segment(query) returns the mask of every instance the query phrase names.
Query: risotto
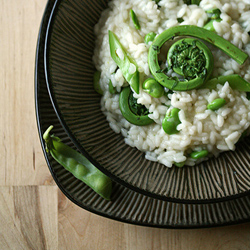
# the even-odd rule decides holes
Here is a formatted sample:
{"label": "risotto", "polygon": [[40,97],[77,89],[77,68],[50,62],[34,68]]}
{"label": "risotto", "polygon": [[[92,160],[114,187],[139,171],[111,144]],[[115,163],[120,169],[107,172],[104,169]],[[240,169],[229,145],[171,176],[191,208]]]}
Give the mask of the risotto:
{"label": "risotto", "polygon": [[[114,132],[123,134],[125,143],[144,152],[146,159],[159,162],[168,167],[187,165],[191,166],[212,156],[217,157],[222,151],[235,150],[235,145],[244,135],[248,133],[250,121],[250,104],[247,93],[250,89],[250,65],[248,55],[250,55],[250,0],[233,0],[229,2],[225,0],[202,0],[195,4],[180,0],[163,0],[159,1],[145,0],[114,0],[109,2],[109,8],[103,12],[99,21],[95,28],[96,42],[93,60],[96,68],[99,73],[98,84],[102,93],[101,108]],[[178,84],[164,85],[157,73],[166,76],[171,82],[186,83],[185,76],[191,82],[195,81],[190,75],[193,70],[194,66],[181,67],[185,74],[181,77],[170,64],[175,60],[168,60],[167,55],[171,45],[183,37],[163,42],[161,49],[156,45],[162,35],[178,26],[191,27],[195,26],[209,32],[224,39],[246,54],[244,62],[240,63],[224,51],[213,44],[209,43],[209,39],[199,38],[187,45],[188,40],[180,42],[179,47],[183,46],[196,47],[201,40],[211,52],[211,56],[192,51],[196,58],[213,57],[213,66],[207,78],[203,76],[203,72],[207,73],[207,68],[200,73],[195,73],[198,78],[208,82],[212,79],[211,85],[199,82],[199,86],[185,89],[178,89]],[[135,124],[128,119],[120,104],[123,90],[129,88],[134,101],[150,122],[141,125]],[[148,78],[152,79],[156,78],[160,92],[154,92],[144,83]],[[149,57],[151,51],[156,53],[158,61],[155,65],[161,69],[153,72]],[[238,76],[247,87],[241,88]],[[127,70],[125,73],[122,63],[126,60]],[[112,50],[114,45],[118,46],[112,57]],[[237,76],[235,80],[231,81],[229,76]],[[175,62],[185,60],[176,57]],[[177,56],[183,52],[174,52]],[[204,67],[199,63],[198,67]],[[173,127],[169,130],[169,124]],[[217,13],[217,18],[213,18]]]}

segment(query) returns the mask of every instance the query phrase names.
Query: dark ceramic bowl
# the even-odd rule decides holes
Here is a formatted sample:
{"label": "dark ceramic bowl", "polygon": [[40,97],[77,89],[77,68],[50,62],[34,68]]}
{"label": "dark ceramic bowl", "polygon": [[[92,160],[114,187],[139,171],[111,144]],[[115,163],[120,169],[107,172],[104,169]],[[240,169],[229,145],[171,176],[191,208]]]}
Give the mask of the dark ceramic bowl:
{"label": "dark ceramic bowl", "polygon": [[50,17],[46,35],[44,57],[45,55],[45,71],[48,90],[53,106],[62,125],[78,149],[98,168],[117,182],[135,191],[158,199],[184,203],[207,203],[232,199],[248,194],[250,189],[250,170],[249,137],[238,144],[236,151],[221,154],[219,158],[213,158],[194,167],[174,168],[170,169],[160,164],[146,160],[143,153],[125,144],[122,136],[113,132],[100,109],[100,96],[94,91],[92,82],[94,69],[92,61],[95,39],[93,28],[99,18],[101,13],[107,6],[108,1],[84,0],[57,0],[54,5]]}

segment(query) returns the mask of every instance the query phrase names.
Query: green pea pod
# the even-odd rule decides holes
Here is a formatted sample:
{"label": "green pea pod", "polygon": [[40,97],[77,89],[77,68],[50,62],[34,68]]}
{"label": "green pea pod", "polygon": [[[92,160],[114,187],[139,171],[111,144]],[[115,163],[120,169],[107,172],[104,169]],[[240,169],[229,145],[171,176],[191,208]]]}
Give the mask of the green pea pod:
{"label": "green pea pod", "polygon": [[112,189],[112,182],[110,178],[105,175],[85,158],[84,156],[63,143],[61,142],[59,138],[54,136],[55,135],[50,135],[50,132],[53,128],[53,126],[50,126],[43,135],[43,139],[45,140],[46,147],[46,151],[50,153],[53,158],[68,171],[72,173],[76,178],[82,181],[91,188],[102,197],[107,200],[110,200]]}
{"label": "green pea pod", "polygon": [[[112,59],[113,59],[121,70],[124,77],[134,91],[138,94],[139,94],[140,77],[138,69],[138,67],[134,61],[130,58],[127,51],[125,50],[116,36],[113,32],[109,30],[109,39],[110,51]],[[131,67],[134,68],[135,66],[135,70],[131,72]],[[119,51],[121,53],[118,53],[118,49]]]}
{"label": "green pea pod", "polygon": [[231,88],[239,91],[250,92],[250,83],[246,81],[240,76],[237,74],[233,74],[235,75],[218,76],[220,77],[211,79],[201,86],[200,88],[204,89],[206,88],[210,89],[214,89],[218,83],[219,84],[223,85],[227,82],[228,82]]}
{"label": "green pea pod", "polygon": [[182,122],[180,122],[178,112],[179,114],[180,109],[176,108],[173,108],[170,113],[171,114],[167,114],[163,120],[162,125],[164,132],[170,135],[175,134],[176,134],[180,131],[177,130],[177,126]]}
{"label": "green pea pod", "polygon": [[213,111],[215,111],[221,108],[222,107],[226,104],[226,100],[222,98],[218,98],[214,100],[207,105],[207,109],[209,109]]}
{"label": "green pea pod", "polygon": [[148,111],[144,105],[138,104],[137,103],[135,98],[133,98],[133,94],[130,88],[126,87],[127,88],[123,88],[120,94],[119,99],[119,106],[122,114],[125,119],[131,123],[135,125],[142,126],[148,125],[154,122],[154,120],[150,119],[148,116]]}
{"label": "green pea pod", "polygon": [[140,28],[140,24],[138,19],[134,11],[131,9],[130,11],[130,15],[136,29],[139,30]]}

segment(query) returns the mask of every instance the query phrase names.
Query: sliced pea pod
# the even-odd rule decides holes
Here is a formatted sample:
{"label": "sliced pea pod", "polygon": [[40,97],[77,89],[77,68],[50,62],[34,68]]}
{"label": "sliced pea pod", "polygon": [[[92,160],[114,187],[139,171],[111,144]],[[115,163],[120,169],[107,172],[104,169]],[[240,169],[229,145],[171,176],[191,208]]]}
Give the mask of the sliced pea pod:
{"label": "sliced pea pod", "polygon": [[93,81],[95,91],[101,95],[103,95],[103,91],[100,85],[100,79],[101,73],[100,71],[96,71],[94,72]]}
{"label": "sliced pea pod", "polygon": [[131,59],[127,52],[123,47],[117,37],[113,32],[109,30],[109,40],[110,50],[111,56],[112,58],[121,70],[124,77],[134,91],[138,94],[139,94],[140,76],[138,69],[138,67],[135,62]]}
{"label": "sliced pea pod", "polygon": [[228,82],[231,88],[239,91],[250,92],[250,83],[245,80],[240,76],[238,74],[234,74],[232,75],[220,76],[216,78],[213,78],[204,83],[200,88],[205,89],[205,88],[210,89],[214,89],[217,85],[218,84],[224,85],[227,81]]}
{"label": "sliced pea pod", "polygon": [[61,142],[61,140],[53,135],[50,135],[50,132],[53,128],[53,126],[50,126],[43,135],[43,139],[45,140],[46,147],[46,151],[51,154],[54,159],[68,171],[72,173],[75,177],[83,182],[91,188],[102,197],[107,200],[110,200],[112,189],[112,182],[110,178],[105,175],[91,163],[81,154],[74,150],[68,146]]}
{"label": "sliced pea pod", "polygon": [[134,25],[137,30],[139,30],[141,28],[140,25],[139,21],[137,17],[137,16],[133,10],[132,8],[130,11],[130,15]]}

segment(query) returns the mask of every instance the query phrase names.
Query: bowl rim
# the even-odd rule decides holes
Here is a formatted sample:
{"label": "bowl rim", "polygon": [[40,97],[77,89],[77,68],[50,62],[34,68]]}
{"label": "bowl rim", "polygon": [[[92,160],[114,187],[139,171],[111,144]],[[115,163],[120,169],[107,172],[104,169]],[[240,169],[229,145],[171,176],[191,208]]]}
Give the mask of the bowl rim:
{"label": "bowl rim", "polygon": [[53,24],[55,20],[57,12],[61,3],[64,0],[53,0],[55,1],[51,11],[46,30],[44,48],[44,67],[45,77],[47,88],[52,105],[57,116],[63,128],[76,147],[92,164],[109,177],[114,181],[134,191],[153,198],[156,199],[177,203],[192,204],[205,204],[222,202],[227,201],[245,196],[250,194],[250,189],[241,193],[236,194],[223,197],[219,198],[199,199],[185,199],[169,197],[164,195],[160,195],[134,186],[113,174],[99,164],[96,160],[91,157],[83,147],[77,140],[71,131],[66,122],[60,110],[51,85],[51,78],[49,64],[50,64],[49,59],[49,54],[50,42],[51,34],[53,30]]}

